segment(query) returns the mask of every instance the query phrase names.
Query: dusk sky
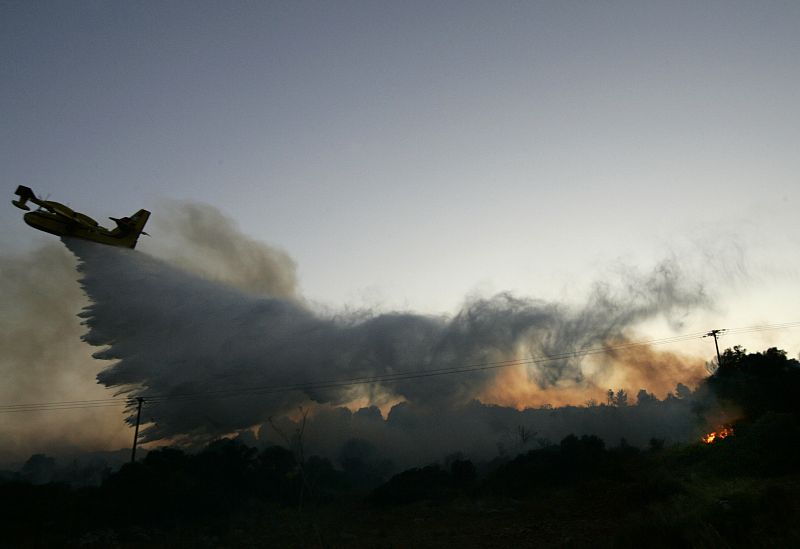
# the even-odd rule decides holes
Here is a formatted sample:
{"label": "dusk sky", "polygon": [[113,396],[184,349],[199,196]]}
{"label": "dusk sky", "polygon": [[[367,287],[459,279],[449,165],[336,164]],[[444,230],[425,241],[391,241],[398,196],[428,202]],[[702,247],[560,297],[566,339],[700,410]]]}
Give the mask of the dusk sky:
{"label": "dusk sky", "polygon": [[[687,318],[684,332],[797,320],[800,229],[800,4],[794,2],[39,2],[0,2],[0,156],[8,202],[18,183],[102,220],[147,208],[154,213],[142,252],[171,237],[157,229],[170,200],[206,202],[236,220],[244,233],[285,250],[297,261],[301,292],[307,299],[333,307],[370,307],[452,314],[468,295],[510,291],[523,296],[570,301],[583,295],[595,280],[612,280],[620,269],[648,271],[661,259],[673,256],[712,291],[716,306]],[[21,254],[55,238],[27,227],[9,202],[0,221],[0,247]],[[766,340],[798,354],[796,331],[770,332]],[[662,325],[651,330],[653,338],[670,335]]]}

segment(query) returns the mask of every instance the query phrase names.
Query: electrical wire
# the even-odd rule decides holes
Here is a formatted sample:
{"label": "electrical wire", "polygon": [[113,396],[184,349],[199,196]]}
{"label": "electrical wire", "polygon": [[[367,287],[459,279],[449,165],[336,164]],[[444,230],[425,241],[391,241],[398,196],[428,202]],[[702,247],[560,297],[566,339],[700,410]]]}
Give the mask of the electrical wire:
{"label": "electrical wire", "polygon": [[[551,355],[428,369],[405,371],[356,377],[300,383],[241,387],[170,394],[143,394],[139,396],[150,406],[155,406],[160,404],[190,402],[210,397],[225,398],[273,394],[300,391],[323,390],[369,384],[384,384],[442,376],[476,372],[578,358],[601,354],[606,354],[637,347],[668,344],[707,337],[707,332],[696,332],[669,337],[582,349]],[[133,408],[136,404],[136,397],[115,397],[103,399],[0,405],[0,414],[39,411],[57,411],[113,407]],[[764,331],[800,327],[800,321],[774,324],[769,324],[720,330],[720,335],[753,333]]]}
{"label": "electrical wire", "polygon": [[528,365],[606,353],[642,346],[669,343],[702,337],[700,333],[643,342],[634,342],[613,346],[607,346],[538,357],[525,358],[460,366],[401,372],[352,378],[283,385],[271,385],[242,388],[223,389],[180,394],[144,396],[145,400],[151,403],[166,401],[172,402],[201,399],[210,396],[221,398],[236,396],[271,394],[303,390],[317,390],[346,387],[365,384],[390,383],[456,374],[476,372],[523,365]]}

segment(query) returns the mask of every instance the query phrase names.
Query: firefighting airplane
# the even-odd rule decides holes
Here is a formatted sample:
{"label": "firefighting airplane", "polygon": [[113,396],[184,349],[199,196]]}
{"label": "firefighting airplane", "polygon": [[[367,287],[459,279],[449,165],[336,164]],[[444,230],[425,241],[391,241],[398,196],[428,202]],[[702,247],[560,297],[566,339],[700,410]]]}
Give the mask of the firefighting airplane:
{"label": "firefighting airplane", "polygon": [[146,234],[143,229],[150,215],[149,211],[141,209],[130,217],[116,218],[109,218],[118,224],[114,229],[110,230],[98,225],[97,221],[86,215],[75,211],[60,203],[37,198],[29,187],[19,185],[15,193],[20,199],[12,200],[12,204],[23,210],[29,210],[28,201],[40,207],[36,210],[27,212],[23,218],[26,224],[39,230],[59,236],[70,236],[114,246],[135,248],[140,234]]}

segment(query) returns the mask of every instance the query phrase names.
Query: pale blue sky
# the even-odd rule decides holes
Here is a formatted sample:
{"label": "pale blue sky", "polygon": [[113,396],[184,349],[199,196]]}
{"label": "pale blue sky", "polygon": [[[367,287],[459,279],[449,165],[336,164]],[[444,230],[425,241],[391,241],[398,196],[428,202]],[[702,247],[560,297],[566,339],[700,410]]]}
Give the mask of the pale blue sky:
{"label": "pale blue sky", "polygon": [[[739,323],[796,320],[800,182],[800,2],[32,2],[0,2],[0,157],[8,196],[21,183],[99,218],[147,208],[158,218],[160,198],[191,199],[215,204],[254,237],[284,247],[298,262],[302,288],[309,297],[337,306],[370,304],[451,313],[468,293],[512,290],[523,295],[553,298],[580,291],[620,260],[645,269],[667,253],[687,254],[687,263],[698,264],[700,249],[744,247],[752,281],[729,291],[720,311],[697,321]],[[23,250],[48,237],[29,230],[9,203],[0,221],[0,246]]]}

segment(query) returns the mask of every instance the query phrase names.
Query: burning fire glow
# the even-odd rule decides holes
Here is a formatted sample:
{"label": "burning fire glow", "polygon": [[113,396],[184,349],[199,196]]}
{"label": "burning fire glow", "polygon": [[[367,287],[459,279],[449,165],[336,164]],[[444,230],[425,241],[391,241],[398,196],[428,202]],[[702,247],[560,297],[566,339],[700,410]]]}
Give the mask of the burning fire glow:
{"label": "burning fire glow", "polygon": [[718,440],[723,439],[731,435],[733,435],[734,431],[732,427],[726,426],[722,426],[717,430],[709,433],[701,437],[701,441],[707,444],[710,444]]}

